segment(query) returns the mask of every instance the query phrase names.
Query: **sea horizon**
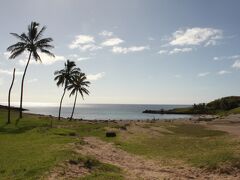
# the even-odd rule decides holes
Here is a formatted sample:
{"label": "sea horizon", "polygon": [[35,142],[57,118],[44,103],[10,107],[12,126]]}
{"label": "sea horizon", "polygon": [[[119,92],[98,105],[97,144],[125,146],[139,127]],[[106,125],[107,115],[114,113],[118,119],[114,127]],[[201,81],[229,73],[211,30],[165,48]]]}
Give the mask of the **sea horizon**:
{"label": "sea horizon", "polygon": [[[141,112],[147,109],[154,110],[158,110],[162,109],[167,110],[175,108],[188,107],[191,105],[183,105],[173,104],[169,105],[163,104],[78,104],[75,109],[74,118],[78,119],[91,120],[149,120],[156,119],[160,120],[169,119],[176,119],[189,118],[192,116],[188,115],[165,114],[146,114]],[[23,107],[27,109],[26,113],[40,114],[45,115],[58,116],[59,107],[54,105],[50,106],[42,105],[44,104],[38,105],[35,104],[35,106],[31,105],[32,106],[26,105]],[[72,106],[70,105],[63,105],[62,108],[61,117],[67,118],[71,116]]]}

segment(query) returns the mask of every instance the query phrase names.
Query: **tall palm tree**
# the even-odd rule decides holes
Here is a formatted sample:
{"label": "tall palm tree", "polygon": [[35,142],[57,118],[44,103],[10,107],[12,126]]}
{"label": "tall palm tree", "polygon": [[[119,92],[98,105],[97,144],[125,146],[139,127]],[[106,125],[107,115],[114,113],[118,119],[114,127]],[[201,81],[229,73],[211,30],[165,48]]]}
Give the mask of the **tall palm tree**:
{"label": "tall palm tree", "polygon": [[57,81],[57,86],[64,86],[64,90],[60,101],[59,112],[58,116],[58,120],[60,120],[61,112],[62,102],[66,92],[68,85],[73,81],[74,77],[79,75],[80,73],[80,68],[77,68],[75,67],[76,65],[74,61],[67,60],[67,61],[68,62],[64,63],[64,67],[65,65],[64,69],[57,71],[56,70],[54,74],[55,76],[54,80]]}
{"label": "tall palm tree", "polygon": [[30,61],[32,57],[37,61],[41,62],[41,58],[39,54],[39,52],[44,53],[50,56],[55,57],[53,56],[55,55],[48,50],[54,48],[54,46],[48,44],[54,40],[51,38],[42,38],[43,34],[43,33],[46,29],[46,26],[43,26],[40,30],[38,29],[39,25],[39,23],[35,22],[30,22],[32,23],[28,26],[28,30],[27,34],[23,33],[19,35],[15,33],[9,33],[12,35],[17,38],[20,41],[12,45],[7,48],[7,51],[10,51],[11,55],[10,55],[9,59],[13,59],[20,55],[24,52],[27,51],[29,54],[26,66],[25,67],[24,72],[22,78],[21,87],[20,108],[20,113],[19,118],[22,118],[22,111],[23,91],[24,81],[27,69]]}
{"label": "tall palm tree", "polygon": [[89,90],[88,92],[87,86],[88,88],[90,83],[91,82],[87,81],[87,77],[86,77],[85,73],[80,73],[79,75],[74,78],[72,82],[71,82],[67,88],[69,89],[67,90],[71,90],[70,96],[75,95],[74,105],[73,106],[72,113],[70,119],[71,121],[74,113],[77,97],[77,96],[79,92],[84,100],[84,94],[90,95],[89,94]]}

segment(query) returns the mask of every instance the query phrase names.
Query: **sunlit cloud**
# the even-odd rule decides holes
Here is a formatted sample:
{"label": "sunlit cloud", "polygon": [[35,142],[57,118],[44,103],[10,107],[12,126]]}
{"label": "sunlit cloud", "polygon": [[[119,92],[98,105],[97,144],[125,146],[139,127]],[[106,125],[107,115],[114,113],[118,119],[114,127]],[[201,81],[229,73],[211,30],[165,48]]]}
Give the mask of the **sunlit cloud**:
{"label": "sunlit cloud", "polygon": [[163,50],[163,49],[158,52],[158,54],[168,54],[169,55],[181,53],[191,52],[193,49],[191,48],[186,48],[188,47],[184,48],[175,48],[171,50]]}
{"label": "sunlit cloud", "polygon": [[219,75],[230,74],[231,72],[230,71],[222,70],[217,73]]}
{"label": "sunlit cloud", "polygon": [[169,51],[169,54],[174,54],[181,53],[188,52],[192,51],[192,48],[174,48],[173,50]]}
{"label": "sunlit cloud", "polygon": [[123,47],[115,46],[112,48],[112,52],[114,53],[121,54],[126,54],[132,52],[138,52],[143,51],[149,49],[151,49],[147,46],[133,46],[126,48],[128,47]]}
{"label": "sunlit cloud", "polygon": [[67,56],[72,60],[77,61],[82,61],[92,59],[92,57],[91,56],[83,57],[77,54],[71,54]]}
{"label": "sunlit cloud", "polygon": [[113,36],[113,32],[107,31],[105,30],[99,33],[100,36],[109,37]]}
{"label": "sunlit cloud", "polygon": [[94,43],[95,41],[93,36],[87,35],[78,35],[76,36],[75,37],[75,38],[69,46],[70,49],[74,49],[78,48],[82,45],[85,44]]}
{"label": "sunlit cloud", "polygon": [[105,76],[105,72],[100,72],[102,73],[92,74],[87,75],[87,79],[90,81],[95,81],[100,79],[104,77]]}
{"label": "sunlit cloud", "polygon": [[11,53],[9,52],[4,52],[3,54],[6,59],[8,59],[10,57]]}
{"label": "sunlit cloud", "polygon": [[168,50],[162,50],[158,51],[158,54],[167,54],[168,52]]}
{"label": "sunlit cloud", "polygon": [[146,38],[150,41],[154,41],[155,39],[152,37],[151,37]]}
{"label": "sunlit cloud", "polygon": [[[55,55],[55,57],[49,56],[48,55],[43,53],[39,53],[39,55],[41,58],[41,63],[39,60],[38,62],[34,59],[33,58],[30,60],[30,64],[38,64],[51,65],[59,61],[64,61],[65,59],[65,57],[63,56]],[[28,59],[28,55],[26,54],[25,53],[25,58],[23,59],[22,57],[19,61],[19,65],[24,66],[26,65]]]}
{"label": "sunlit cloud", "polygon": [[27,83],[34,83],[38,81],[38,79],[36,78],[31,79],[27,80]]}
{"label": "sunlit cloud", "polygon": [[222,39],[223,35],[221,34],[223,34],[222,30],[218,29],[210,28],[203,28],[196,27],[192,28],[189,28],[184,30],[182,29],[178,30],[172,34],[172,36],[170,39],[169,45],[176,46],[196,45],[203,45],[205,46],[216,45],[217,41],[217,40]]}
{"label": "sunlit cloud", "polygon": [[200,73],[199,72],[198,77],[204,77],[209,75],[211,73],[207,72],[202,72],[204,73]]}
{"label": "sunlit cloud", "polygon": [[[13,70],[10,70],[0,69],[0,74],[11,75],[13,75]],[[15,75],[22,75],[23,73],[23,71],[16,70],[15,73]]]}
{"label": "sunlit cloud", "polygon": [[215,61],[226,60],[233,60],[240,59],[240,55],[233,55],[231,56],[224,56],[216,57],[218,56],[213,57],[214,62]]}
{"label": "sunlit cloud", "polygon": [[98,46],[94,44],[87,44],[79,46],[79,49],[82,51],[93,51],[98,50],[103,48],[100,46]]}
{"label": "sunlit cloud", "polygon": [[80,57],[76,59],[78,60],[76,61],[82,61],[91,59],[93,57]]}
{"label": "sunlit cloud", "polygon": [[182,75],[178,74],[174,75],[175,78],[182,78]]}
{"label": "sunlit cloud", "polygon": [[240,69],[240,60],[236,60],[232,66],[232,67],[236,69]]}
{"label": "sunlit cloud", "polygon": [[109,39],[108,39],[101,44],[103,46],[115,46],[120,44],[124,42],[122,39],[118,38],[111,38]]}

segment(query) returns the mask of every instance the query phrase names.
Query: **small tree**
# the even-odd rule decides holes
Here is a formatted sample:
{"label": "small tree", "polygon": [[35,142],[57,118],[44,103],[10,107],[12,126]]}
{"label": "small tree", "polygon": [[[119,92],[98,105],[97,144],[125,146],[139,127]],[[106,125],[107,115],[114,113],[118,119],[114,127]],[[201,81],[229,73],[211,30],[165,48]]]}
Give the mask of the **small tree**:
{"label": "small tree", "polygon": [[8,98],[8,117],[7,124],[10,124],[11,122],[11,116],[10,118],[11,114],[10,116],[11,112],[10,114],[11,108],[11,103],[10,105],[11,101],[11,91],[14,83],[15,77],[15,69],[14,67],[12,81],[9,89]]}

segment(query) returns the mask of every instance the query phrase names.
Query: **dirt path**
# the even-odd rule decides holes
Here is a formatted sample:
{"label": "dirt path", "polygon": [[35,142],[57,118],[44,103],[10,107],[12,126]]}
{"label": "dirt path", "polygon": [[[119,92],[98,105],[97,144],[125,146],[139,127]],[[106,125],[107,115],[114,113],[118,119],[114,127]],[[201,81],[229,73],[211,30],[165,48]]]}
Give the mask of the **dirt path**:
{"label": "dirt path", "polygon": [[224,131],[235,136],[240,138],[240,122],[239,124],[231,125],[211,125],[211,128],[214,129]]}
{"label": "dirt path", "polygon": [[115,147],[113,144],[105,142],[101,140],[94,137],[85,137],[84,140],[87,144],[76,150],[79,153],[85,155],[90,155],[95,157],[102,162],[112,164],[122,168],[126,175],[126,179],[132,180],[135,179],[153,180],[158,179],[238,179],[238,178],[231,176],[232,177],[221,175],[204,173],[194,168],[186,167],[180,167],[176,168],[170,167],[159,167],[162,165],[158,162],[153,160],[146,159],[142,157],[130,154],[120,149]]}
{"label": "dirt path", "polygon": [[220,119],[214,121],[206,124],[206,125],[212,129],[214,129],[224,131],[236,137],[240,138],[240,115],[238,114],[234,115],[230,115]]}

